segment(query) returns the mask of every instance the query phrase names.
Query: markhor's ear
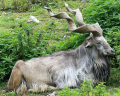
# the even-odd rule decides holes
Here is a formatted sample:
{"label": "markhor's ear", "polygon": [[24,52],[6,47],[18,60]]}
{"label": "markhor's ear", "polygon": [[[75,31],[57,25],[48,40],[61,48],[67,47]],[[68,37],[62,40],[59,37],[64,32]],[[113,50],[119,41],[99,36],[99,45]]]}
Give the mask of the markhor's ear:
{"label": "markhor's ear", "polygon": [[94,45],[90,42],[88,42],[85,47],[86,48],[90,48]]}

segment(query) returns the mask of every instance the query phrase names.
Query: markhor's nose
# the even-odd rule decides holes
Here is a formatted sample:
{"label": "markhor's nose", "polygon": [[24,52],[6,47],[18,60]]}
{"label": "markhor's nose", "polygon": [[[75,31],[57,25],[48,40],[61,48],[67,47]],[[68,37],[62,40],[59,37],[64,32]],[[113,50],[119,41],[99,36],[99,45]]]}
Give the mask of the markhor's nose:
{"label": "markhor's nose", "polygon": [[114,53],[114,50],[111,50],[112,53]]}

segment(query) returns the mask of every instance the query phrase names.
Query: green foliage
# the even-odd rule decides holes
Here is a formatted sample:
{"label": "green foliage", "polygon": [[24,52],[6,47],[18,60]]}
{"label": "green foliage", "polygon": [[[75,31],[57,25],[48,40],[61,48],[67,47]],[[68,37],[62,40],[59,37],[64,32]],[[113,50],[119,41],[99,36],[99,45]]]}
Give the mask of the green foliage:
{"label": "green foliage", "polygon": [[15,33],[5,32],[1,32],[0,35],[1,40],[0,41],[0,50],[1,48],[0,53],[0,80],[2,80],[9,74],[10,74],[12,68],[15,62],[20,59],[25,60],[35,57],[41,56],[46,54],[47,40],[45,40],[46,38],[43,33],[42,30],[37,32],[34,32],[33,34],[32,27],[33,26],[29,26],[23,22],[18,23],[19,27],[15,29],[16,32]]}
{"label": "green foliage", "polygon": [[[19,12],[28,11],[29,9],[36,10],[36,8],[39,8],[41,6],[54,6],[52,5],[57,6],[59,5],[60,6],[62,1],[64,3],[62,0],[61,1],[61,2],[58,2],[57,0],[0,0],[0,10],[9,10],[10,9],[15,10]],[[62,8],[63,6],[64,5],[61,6]]]}
{"label": "green foliage", "polygon": [[27,0],[12,0],[12,9],[19,9],[21,11],[26,11],[30,8],[30,4],[31,2]]}
{"label": "green foliage", "polygon": [[[12,91],[13,92],[10,92],[6,94],[4,94],[4,92],[0,95],[2,96],[16,96],[16,93]],[[4,95],[2,95],[2,94],[3,94]]]}
{"label": "green foliage", "polygon": [[111,72],[110,70],[111,74],[109,80],[107,83],[107,86],[112,86],[119,87],[120,85],[120,68],[111,68]]}
{"label": "green foliage", "polygon": [[64,41],[59,42],[55,44],[52,44],[51,47],[53,47],[49,50],[50,49],[46,50],[50,53],[59,51],[63,50],[66,51],[64,50],[69,50],[77,48],[78,46],[82,44],[82,43],[88,35],[89,34],[80,34],[76,33],[76,35],[74,32],[74,34],[69,37],[69,38]]}
{"label": "green foliage", "polygon": [[[14,9],[18,11],[27,11],[31,8],[35,9],[34,8],[39,7],[39,5],[44,5],[46,4],[44,3],[48,1],[46,0],[1,0],[0,3],[1,7],[0,5],[0,10],[5,10],[12,9],[13,10]],[[38,5],[36,5],[37,3]],[[38,3],[39,3],[40,4],[38,4]]]}
{"label": "green foliage", "polygon": [[120,27],[118,26],[117,26],[107,29],[108,35],[106,36],[108,40],[108,41],[111,46],[115,51],[115,54],[114,59],[112,56],[110,63],[111,61],[111,66],[117,68],[115,67],[119,67],[120,63]]}
{"label": "green foliage", "polygon": [[94,23],[99,22],[103,29],[104,28],[110,28],[114,26],[119,26],[120,22],[119,23],[120,17],[120,10],[117,9],[120,9],[120,5],[119,7],[120,3],[119,0],[90,0],[89,6],[88,7],[84,9],[84,16],[82,17],[85,17],[85,21],[87,21],[89,23]]}
{"label": "green foliage", "polygon": [[106,86],[105,86],[103,82],[99,83],[96,87],[93,88],[93,82],[92,84],[91,80],[86,80],[86,81],[82,83],[80,88],[78,89],[69,89],[68,87],[64,87],[66,88],[61,91],[56,93],[58,94],[55,96],[108,96],[109,94],[105,89]]}
{"label": "green foliage", "polygon": [[[0,39],[1,37],[0,44],[0,50],[1,48],[0,53],[1,53],[0,56],[0,79],[1,79],[5,78],[3,77],[7,75],[5,74],[7,74],[12,70],[9,70],[13,67],[12,66],[13,61],[12,63],[13,58],[11,58],[11,51],[14,50],[14,47],[12,43],[15,43],[16,41],[15,35],[17,34],[13,34],[9,33],[4,34],[4,32],[0,34]],[[10,65],[8,64],[11,63]]]}
{"label": "green foliage", "polygon": [[20,11],[27,11],[30,7],[30,1],[28,0],[1,0],[0,3],[1,7],[0,8],[2,10],[15,9],[19,10]]}
{"label": "green foliage", "polygon": [[119,96],[120,94],[120,89],[117,89],[118,93],[114,93],[114,96]]}

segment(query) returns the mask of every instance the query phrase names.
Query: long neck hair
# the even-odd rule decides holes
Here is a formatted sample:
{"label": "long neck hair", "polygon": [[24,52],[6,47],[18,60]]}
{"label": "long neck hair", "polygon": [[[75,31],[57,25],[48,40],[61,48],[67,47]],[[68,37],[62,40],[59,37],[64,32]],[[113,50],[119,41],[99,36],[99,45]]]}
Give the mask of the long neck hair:
{"label": "long neck hair", "polygon": [[88,73],[91,72],[93,73],[94,77],[94,79],[100,81],[100,82],[104,82],[108,81],[108,80],[110,73],[110,64],[108,56],[103,56],[105,55],[100,54],[95,46],[93,46],[90,48],[85,48],[85,47],[87,40],[85,40],[78,48],[74,50],[75,52],[75,57],[77,58],[76,60],[77,64],[76,64],[78,69],[82,67],[81,66],[85,65],[83,66],[86,67],[85,70],[87,67]]}

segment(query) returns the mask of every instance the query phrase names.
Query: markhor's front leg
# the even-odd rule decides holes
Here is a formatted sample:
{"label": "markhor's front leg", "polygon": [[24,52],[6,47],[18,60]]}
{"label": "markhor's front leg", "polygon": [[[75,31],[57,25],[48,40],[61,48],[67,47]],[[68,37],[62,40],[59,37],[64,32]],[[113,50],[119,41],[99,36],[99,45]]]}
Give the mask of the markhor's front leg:
{"label": "markhor's front leg", "polygon": [[32,88],[28,89],[28,92],[37,93],[42,92],[42,93],[46,91],[47,91],[48,87],[48,85],[44,84],[32,84]]}
{"label": "markhor's front leg", "polygon": [[32,93],[30,92],[35,93],[37,93],[42,92],[42,93],[48,90],[59,90],[59,88],[51,86],[49,86],[45,84],[39,84],[41,85],[36,84],[32,84],[32,86],[33,88],[28,89],[28,92]]}

